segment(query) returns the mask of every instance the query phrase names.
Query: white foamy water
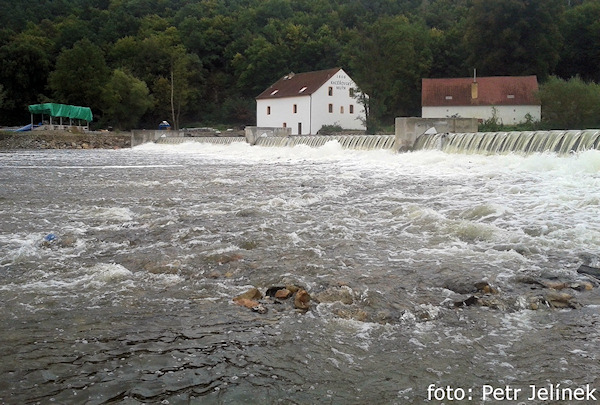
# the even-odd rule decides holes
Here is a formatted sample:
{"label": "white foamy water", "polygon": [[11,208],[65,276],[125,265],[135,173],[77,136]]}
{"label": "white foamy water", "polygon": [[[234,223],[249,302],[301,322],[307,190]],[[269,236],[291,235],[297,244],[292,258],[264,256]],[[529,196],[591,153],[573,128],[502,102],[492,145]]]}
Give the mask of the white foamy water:
{"label": "white foamy water", "polygon": [[[429,386],[471,389],[472,399],[460,403],[482,403],[482,385],[523,388],[522,403],[546,403],[543,399],[527,401],[528,385],[559,384],[573,388],[588,385],[598,388],[600,346],[599,285],[595,278],[576,272],[580,265],[600,265],[600,152],[592,151],[566,157],[551,155],[515,156],[452,155],[430,150],[396,155],[388,150],[370,151],[343,150],[336,141],[317,149],[304,146],[285,148],[252,147],[242,142],[230,144],[143,145],[128,151],[20,151],[0,153],[0,299],[3,304],[1,403],[275,403],[279,401],[302,404],[427,403]],[[254,286],[264,294],[269,287],[291,284],[305,288],[312,298],[309,312],[295,310],[291,301],[262,303],[269,311],[261,315],[231,302],[233,297]]]}

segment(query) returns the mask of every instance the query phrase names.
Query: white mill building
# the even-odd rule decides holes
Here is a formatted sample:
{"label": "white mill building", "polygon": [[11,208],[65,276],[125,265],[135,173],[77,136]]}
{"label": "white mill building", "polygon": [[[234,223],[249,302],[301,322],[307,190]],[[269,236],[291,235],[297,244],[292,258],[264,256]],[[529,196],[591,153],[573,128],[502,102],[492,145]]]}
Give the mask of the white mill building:
{"label": "white mill building", "polygon": [[358,88],[354,81],[340,67],[332,69],[295,74],[291,73],[283,77],[256,97],[257,107],[257,127],[280,127],[291,128],[292,135],[301,135],[316,134],[325,125],[337,125],[344,129],[351,130],[366,130],[364,122],[365,117],[364,106],[358,102]]}

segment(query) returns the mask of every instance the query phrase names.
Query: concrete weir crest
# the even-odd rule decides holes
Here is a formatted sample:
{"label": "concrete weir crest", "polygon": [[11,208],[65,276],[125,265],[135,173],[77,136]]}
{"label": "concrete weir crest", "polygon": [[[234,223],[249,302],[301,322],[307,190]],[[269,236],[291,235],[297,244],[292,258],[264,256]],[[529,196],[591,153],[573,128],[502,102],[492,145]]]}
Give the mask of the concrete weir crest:
{"label": "concrete weir crest", "polygon": [[418,137],[426,133],[474,133],[478,131],[478,120],[475,118],[431,118],[409,117],[399,117],[395,119],[395,145],[396,151],[402,152],[412,150]]}

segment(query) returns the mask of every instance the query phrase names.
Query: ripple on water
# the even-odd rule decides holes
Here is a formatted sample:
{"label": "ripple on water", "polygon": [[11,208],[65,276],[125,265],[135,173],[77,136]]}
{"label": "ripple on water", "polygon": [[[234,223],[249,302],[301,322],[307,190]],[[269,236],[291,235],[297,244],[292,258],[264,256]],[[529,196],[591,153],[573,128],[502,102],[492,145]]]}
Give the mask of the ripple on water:
{"label": "ripple on water", "polygon": [[[489,384],[523,386],[551,382],[574,386],[589,382],[597,385],[599,348],[598,285],[575,271],[581,262],[597,265],[600,242],[595,218],[599,185],[597,153],[571,157],[457,156],[430,151],[405,154],[348,152],[331,143],[325,148],[251,148],[247,146],[188,145],[182,148],[152,146],[117,153],[89,151],[0,154],[4,189],[0,227],[0,297],[4,306],[0,318],[3,323],[0,402],[108,403],[269,403],[278,400],[294,403],[423,403],[428,385],[474,387]],[[314,298],[309,312],[296,311],[291,303],[265,303],[270,310],[264,316],[234,304],[231,298],[252,286],[260,289],[289,284],[304,286]],[[532,311],[532,299],[541,304],[551,289],[539,281],[566,282],[565,292],[581,305],[559,310],[545,304]],[[326,301],[320,293],[345,290],[351,298]],[[485,280],[497,293],[479,291],[475,284]],[[591,290],[570,288],[585,281],[592,284]],[[54,243],[42,244],[50,231],[58,237]],[[252,182],[240,181],[252,172]],[[468,300],[476,305],[455,306]]]}

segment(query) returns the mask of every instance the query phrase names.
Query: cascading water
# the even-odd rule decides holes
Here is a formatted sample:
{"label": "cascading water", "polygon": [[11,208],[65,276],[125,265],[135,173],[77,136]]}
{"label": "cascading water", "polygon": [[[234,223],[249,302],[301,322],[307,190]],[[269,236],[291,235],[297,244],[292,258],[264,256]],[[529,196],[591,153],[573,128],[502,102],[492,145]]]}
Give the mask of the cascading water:
{"label": "cascading water", "polygon": [[581,152],[587,150],[600,149],[600,130],[586,130],[580,131],[572,130],[570,131],[541,131],[465,133],[440,133],[424,135],[418,138],[414,146],[414,150],[425,150],[436,149],[451,153],[472,153],[495,154],[516,153],[527,154],[548,152],[560,154],[566,154],[574,152]]}
{"label": "cascading water", "polygon": [[286,146],[291,147],[299,145],[306,145],[312,147],[320,147],[331,141],[337,141],[343,149],[356,149],[363,150],[386,149],[393,149],[395,141],[395,135],[344,135],[330,136],[311,135],[307,136],[277,137],[264,137],[257,140],[256,145],[272,147],[273,146]]}
{"label": "cascading water", "polygon": [[[528,154],[549,152],[561,155],[588,150],[600,149],[600,130],[572,130],[568,131],[525,131],[503,132],[449,133],[424,134],[416,140],[413,150],[441,150],[450,153],[504,154],[511,153]],[[304,145],[314,148],[322,147],[328,142],[337,141],[343,149],[367,150],[386,149],[393,149],[395,145],[395,135],[306,135],[302,136],[278,137],[259,137],[255,145],[267,147],[291,147],[299,145]],[[164,137],[155,142],[161,144],[177,144],[189,142],[221,144],[230,144],[236,142],[245,142],[247,138],[241,137]]]}
{"label": "cascading water", "polygon": [[179,144],[189,142],[204,143],[223,144],[221,145],[229,144],[235,142],[245,142],[247,138],[243,137],[162,137],[157,140],[156,143],[161,144]]}
{"label": "cascading water", "polygon": [[[331,141],[337,141],[343,149],[358,149],[362,150],[385,149],[393,149],[396,135],[335,135],[331,136],[327,135],[299,135],[301,136],[281,137],[262,137],[257,140],[256,145],[263,146],[289,146],[306,145],[312,148],[317,148],[322,146]],[[235,142],[245,142],[247,138],[239,137],[165,137],[157,139],[156,143],[163,144],[177,144],[189,142],[210,143],[225,145]]]}
{"label": "cascading water", "polygon": [[[395,142],[395,135],[349,135],[327,136],[310,135],[306,136],[278,137],[262,137],[257,140],[256,145],[270,147],[291,147],[299,145],[306,145],[310,147],[321,147],[326,143],[332,141],[336,141],[345,149],[373,150],[376,149],[392,149]],[[245,142],[247,138],[241,137],[164,137],[158,139],[155,143],[162,144],[177,144],[189,142],[221,144],[229,144],[235,142]]]}

